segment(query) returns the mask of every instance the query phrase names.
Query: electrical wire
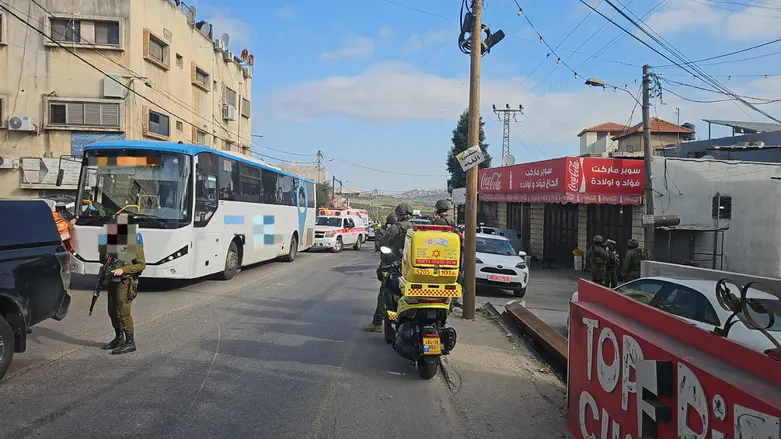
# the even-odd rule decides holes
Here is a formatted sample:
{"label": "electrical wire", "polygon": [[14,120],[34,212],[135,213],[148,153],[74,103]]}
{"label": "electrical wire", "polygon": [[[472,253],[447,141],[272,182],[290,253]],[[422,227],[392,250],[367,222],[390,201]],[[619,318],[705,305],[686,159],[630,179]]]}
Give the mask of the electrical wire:
{"label": "electrical wire", "polygon": [[[708,61],[712,60],[726,57],[756,49],[762,47],[781,42],[781,38],[773,40],[763,43],[739,50],[715,56],[713,56],[693,61],[690,63],[700,63],[704,61]],[[654,68],[664,68],[677,67],[677,64],[668,64],[666,65],[654,66]],[[776,53],[781,53],[781,52],[776,52]]]}
{"label": "electrical wire", "polygon": [[[719,94],[725,94],[720,91],[682,82],[667,79],[662,76],[659,76],[659,79],[667,83],[691,88],[709,92]],[[781,101],[781,99],[771,99],[761,98],[744,95],[740,95],[741,98],[759,101],[762,101],[754,103],[756,105],[765,104],[769,104]],[[726,99],[729,100],[734,100],[732,99]]]}
{"label": "electrical wire", "polygon": [[722,6],[710,3],[707,3],[702,0],[689,0],[690,2],[718,9],[735,13],[738,13],[765,18],[781,18],[781,16],[762,14],[749,12],[744,10],[739,11]]}
{"label": "electrical wire", "polygon": [[369,170],[373,171],[387,174],[404,176],[425,177],[446,177],[446,174],[414,174],[388,171],[380,169],[369,167],[352,162],[346,160],[332,155],[327,155],[332,159],[343,162],[350,165]]}

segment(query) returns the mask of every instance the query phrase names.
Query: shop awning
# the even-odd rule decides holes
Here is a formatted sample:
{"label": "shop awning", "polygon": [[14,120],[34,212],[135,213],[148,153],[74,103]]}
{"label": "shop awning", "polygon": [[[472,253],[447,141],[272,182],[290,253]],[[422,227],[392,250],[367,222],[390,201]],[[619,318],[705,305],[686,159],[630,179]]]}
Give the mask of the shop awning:
{"label": "shop awning", "polygon": [[509,202],[608,204],[642,205],[644,187],[644,160],[628,159],[576,157],[563,157],[555,159],[480,170],[478,192],[481,201]]}

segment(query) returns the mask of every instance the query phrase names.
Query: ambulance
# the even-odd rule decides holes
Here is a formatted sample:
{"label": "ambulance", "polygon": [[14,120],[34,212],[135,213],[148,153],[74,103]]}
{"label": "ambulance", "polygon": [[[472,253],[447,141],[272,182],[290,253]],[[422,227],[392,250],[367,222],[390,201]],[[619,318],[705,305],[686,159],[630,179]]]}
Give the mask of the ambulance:
{"label": "ambulance", "polygon": [[348,208],[343,210],[346,215],[351,215],[358,216],[363,222],[363,226],[366,233],[363,234],[363,242],[367,241],[371,234],[373,237],[373,230],[370,230],[370,223],[371,225],[370,217],[368,211],[364,210],[354,209]]}
{"label": "ambulance", "polygon": [[362,218],[354,214],[358,210],[354,210],[348,214],[348,210],[323,209],[321,208],[315,221],[315,241],[314,248],[328,249],[335,253],[342,251],[345,246],[349,246],[356,250],[360,250],[361,245],[365,242],[367,233],[365,224]]}

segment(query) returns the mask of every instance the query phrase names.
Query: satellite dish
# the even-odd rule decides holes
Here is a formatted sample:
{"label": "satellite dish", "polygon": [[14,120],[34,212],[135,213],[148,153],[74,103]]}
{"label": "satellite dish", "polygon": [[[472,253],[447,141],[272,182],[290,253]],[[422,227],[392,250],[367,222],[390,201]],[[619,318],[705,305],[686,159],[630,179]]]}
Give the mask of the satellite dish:
{"label": "satellite dish", "polygon": [[511,154],[506,154],[502,159],[502,166],[511,166],[515,164],[515,157]]}
{"label": "satellite dish", "polygon": [[191,25],[195,23],[195,19],[197,15],[197,8],[194,6],[188,6],[187,10],[185,12],[188,22]]}
{"label": "satellite dish", "polygon": [[255,58],[253,54],[250,54],[248,57],[247,61],[247,65],[251,67],[252,66],[254,65],[254,60]]}
{"label": "satellite dish", "polygon": [[220,35],[219,39],[222,49],[226,49],[228,46],[230,39],[229,34],[225,33],[221,34],[223,35]]}
{"label": "satellite dish", "polygon": [[246,48],[242,50],[240,55],[240,59],[245,62],[247,61],[249,54],[248,50]]}
{"label": "satellite dish", "polygon": [[199,28],[204,35],[211,36],[212,34],[212,25],[207,22],[203,22]]}

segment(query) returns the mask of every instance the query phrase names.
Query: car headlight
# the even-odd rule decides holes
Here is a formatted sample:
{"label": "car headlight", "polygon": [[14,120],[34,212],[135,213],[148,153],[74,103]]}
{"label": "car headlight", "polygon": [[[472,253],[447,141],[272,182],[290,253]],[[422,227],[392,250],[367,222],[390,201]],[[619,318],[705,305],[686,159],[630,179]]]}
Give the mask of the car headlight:
{"label": "car headlight", "polygon": [[328,231],[324,233],[324,237],[332,237],[334,236],[334,232],[330,231]]}
{"label": "car headlight", "polygon": [[481,264],[484,262],[481,259],[477,258],[475,260],[476,263]]}
{"label": "car headlight", "polygon": [[526,267],[526,266],[525,262],[522,261],[515,265],[517,266],[514,267],[521,269],[525,269]]}

